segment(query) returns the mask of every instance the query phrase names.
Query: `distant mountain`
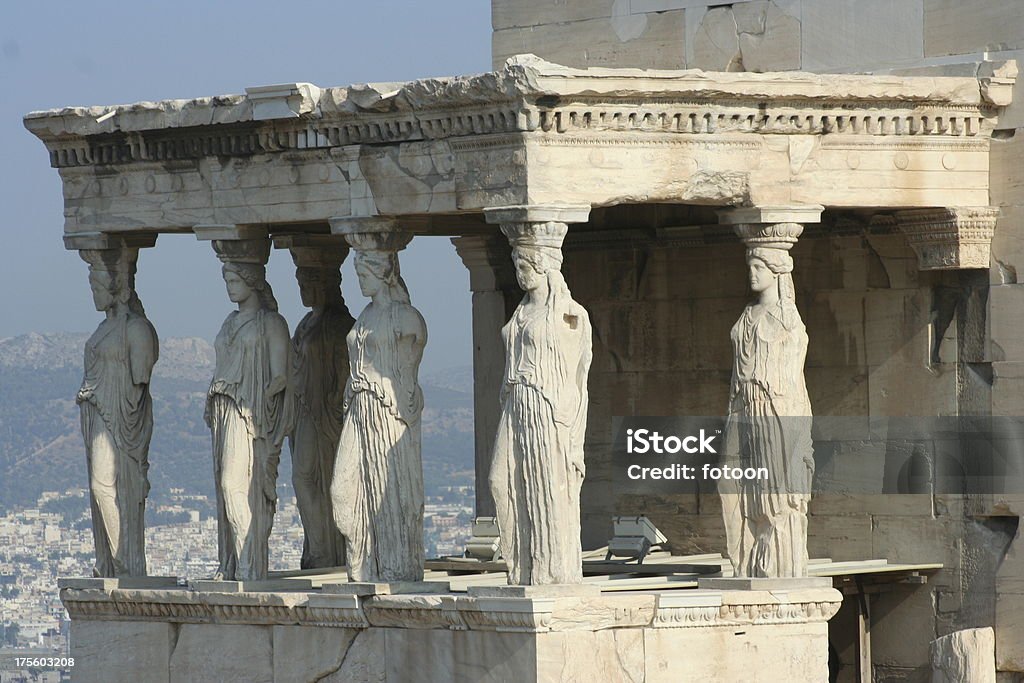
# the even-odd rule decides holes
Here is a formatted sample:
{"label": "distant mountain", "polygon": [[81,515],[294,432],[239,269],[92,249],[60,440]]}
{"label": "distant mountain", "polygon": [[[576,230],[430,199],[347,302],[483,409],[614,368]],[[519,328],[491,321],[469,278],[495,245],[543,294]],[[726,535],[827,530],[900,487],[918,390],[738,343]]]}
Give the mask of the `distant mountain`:
{"label": "distant mountain", "polygon": [[[88,333],[30,334],[0,340],[0,509],[33,505],[42,491],[88,486],[85,452],[80,433],[79,414],[74,399],[82,378],[82,353]],[[213,497],[213,474],[209,431],[203,419],[206,391],[213,371],[214,349],[208,341],[198,338],[161,338],[160,359],[154,370],[152,386],[154,406],[154,433],[150,452],[152,497],[158,501],[174,486]],[[456,368],[437,373],[425,373],[422,381],[426,404],[423,421],[424,470],[428,496],[436,487],[473,483],[472,372],[465,368]],[[283,454],[279,482],[291,482],[290,456]]]}

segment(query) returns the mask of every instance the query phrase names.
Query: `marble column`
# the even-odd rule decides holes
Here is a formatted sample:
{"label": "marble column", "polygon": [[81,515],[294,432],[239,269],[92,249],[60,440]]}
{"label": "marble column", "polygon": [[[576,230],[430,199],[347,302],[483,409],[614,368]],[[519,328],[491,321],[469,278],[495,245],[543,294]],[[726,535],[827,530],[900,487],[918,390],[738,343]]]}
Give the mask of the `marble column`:
{"label": "marble column", "polygon": [[153,429],[153,414],[150,386],[153,367],[158,359],[158,337],[134,288],[139,248],[154,246],[156,235],[124,237],[96,234],[67,236],[64,241],[69,249],[77,249],[81,258],[89,264],[89,280],[97,310],[106,316],[85,345],[83,383],[77,395],[86,450],[95,555],[94,575],[98,577],[146,576],[144,505],[150,489],[148,453]]}
{"label": "marble column", "polygon": [[789,253],[808,222],[819,222],[822,206],[760,207],[725,210],[719,213],[720,222],[731,225],[747,247],[748,282],[755,295],[731,330],[734,361],[724,438],[725,465],[766,471],[768,477],[745,480],[725,479],[719,480],[729,557],[736,577],[807,577],[807,515],[814,469],[810,403],[803,374],[809,338],[796,306],[793,278],[793,260]]}
{"label": "marble column", "polygon": [[400,272],[398,252],[412,240],[406,223],[382,217],[331,218],[332,232],[342,235],[355,251],[355,268],[363,295],[370,298],[347,338],[350,372],[345,392],[345,416],[337,453],[331,495],[335,523],[347,542],[348,577],[355,582],[397,582],[422,581],[424,568],[423,524],[424,496],[421,439],[423,396],[417,377],[427,336],[425,321],[410,301],[409,293]]}
{"label": "marble column", "polygon": [[289,249],[296,267],[296,275],[303,305],[311,309],[296,327],[293,335],[289,385],[293,396],[294,422],[289,436],[293,485],[304,533],[301,569],[341,566],[345,564],[344,539],[335,527],[330,495],[330,489],[344,414],[344,393],[349,375],[349,360],[346,338],[355,321],[344,302],[341,290],[341,266],[350,249],[341,236],[315,234],[275,235],[275,247]]}
{"label": "marble column", "polygon": [[268,578],[269,540],[277,500],[276,487],[279,461],[284,438],[292,429],[292,404],[287,390],[291,343],[286,321],[280,314],[265,272],[271,245],[265,229],[254,226],[198,226],[193,229],[200,240],[210,240],[220,261],[229,299],[239,308],[227,316],[215,341],[216,364],[207,399],[205,418],[211,430],[218,513],[219,579],[244,581]]}
{"label": "marble column", "polygon": [[504,366],[504,348],[500,333],[524,295],[516,281],[509,243],[503,236],[470,235],[451,239],[470,276],[470,288],[472,292],[472,324],[473,346],[475,467],[475,501],[476,517],[494,517],[495,508],[489,485],[490,469],[494,440],[501,408],[499,396]]}
{"label": "marble column", "polygon": [[496,434],[489,482],[496,509],[502,554],[509,566],[509,585],[581,584],[582,580],[580,489],[585,475],[584,448],[588,402],[587,382],[592,355],[592,331],[587,311],[572,298],[561,271],[561,246],[570,224],[587,221],[590,207],[518,206],[484,210],[487,222],[499,224],[511,245],[516,278],[525,295],[502,331],[505,365],[500,391],[501,408]]}

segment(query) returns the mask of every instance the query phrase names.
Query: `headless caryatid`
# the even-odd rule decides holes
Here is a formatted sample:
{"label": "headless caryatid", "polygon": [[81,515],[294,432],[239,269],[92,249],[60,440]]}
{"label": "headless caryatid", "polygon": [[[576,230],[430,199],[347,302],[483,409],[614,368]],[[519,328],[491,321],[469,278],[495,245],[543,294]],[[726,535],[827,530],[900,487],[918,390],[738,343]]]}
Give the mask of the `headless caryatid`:
{"label": "headless caryatid", "polygon": [[501,393],[501,411],[489,481],[495,502],[502,554],[509,564],[509,585],[569,584],[582,582],[580,491],[585,474],[584,447],[588,402],[587,381],[592,355],[591,326],[587,312],[572,297],[560,270],[562,256],[560,247],[567,230],[567,224],[555,221],[534,223],[502,223],[502,229],[511,241],[517,281],[526,294],[502,332],[506,355],[506,368]]}
{"label": "headless caryatid", "polygon": [[744,224],[737,227],[748,245],[746,257],[750,286],[758,298],[747,306],[731,331],[734,359],[729,408],[725,431],[725,453],[728,464],[745,468],[766,468],[768,479],[720,480],[729,555],[736,577],[802,577],[807,575],[807,514],[814,465],[811,432],[811,408],[804,377],[804,366],[808,343],[807,332],[797,309],[792,278],[793,261],[788,252],[803,228],[799,224],[775,224],[766,232]]}
{"label": "headless caryatid", "polygon": [[148,478],[148,454],[153,427],[152,405],[149,385],[153,367],[158,359],[158,336],[148,320],[134,287],[138,248],[82,250],[80,255],[90,266],[90,284],[97,310],[105,312],[106,317],[86,343],[84,359],[84,379],[77,396],[81,414],[81,426],[86,448],[96,557],[94,576],[101,577],[146,576],[144,502],[150,489]]}
{"label": "headless caryatid", "polygon": [[346,413],[337,453],[331,495],[336,525],[346,539],[349,579],[361,582],[422,581],[424,568],[423,525],[424,500],[421,443],[422,392],[418,382],[418,371],[427,337],[426,326],[420,313],[410,304],[409,293],[400,274],[397,252],[412,238],[406,232],[383,231],[377,232],[345,232],[346,239],[356,249],[355,268],[363,295],[372,298],[347,336],[350,372],[345,394]]}
{"label": "headless caryatid", "polygon": [[349,250],[343,245],[324,245],[315,247],[291,246],[290,250],[297,268],[296,275],[303,304],[312,309],[296,327],[292,342],[291,383],[294,398],[295,418],[290,440],[294,489],[304,530],[304,542],[301,569],[340,566],[345,563],[344,539],[335,526],[330,490],[343,422],[345,389],[349,376],[349,360],[346,338],[355,321],[342,299],[340,266]]}
{"label": "headless caryatid", "polygon": [[224,264],[223,274],[229,298],[239,308],[226,319],[215,341],[216,365],[207,400],[205,418],[211,429],[218,504],[219,578],[227,580],[258,580],[267,578],[269,557],[268,544],[277,500],[276,485],[279,460],[284,437],[291,427],[290,402],[286,396],[290,346],[287,324],[277,310],[277,304],[264,273],[269,250],[269,240],[215,240],[214,247]]}

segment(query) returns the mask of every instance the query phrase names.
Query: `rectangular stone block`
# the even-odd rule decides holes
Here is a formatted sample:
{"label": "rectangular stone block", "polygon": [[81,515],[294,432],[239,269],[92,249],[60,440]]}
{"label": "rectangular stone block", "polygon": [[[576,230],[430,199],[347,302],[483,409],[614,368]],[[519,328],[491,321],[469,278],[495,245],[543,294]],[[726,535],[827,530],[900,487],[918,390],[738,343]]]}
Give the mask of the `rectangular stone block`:
{"label": "rectangular stone block", "polygon": [[386,681],[450,681],[471,680],[483,683],[502,683],[506,681],[536,681],[537,655],[537,634],[469,631],[423,630],[388,628],[379,630],[384,634],[386,657],[377,651],[376,656],[386,665]]}
{"label": "rectangular stone block", "polygon": [[[385,647],[385,629],[374,629],[359,630],[344,655],[344,660],[339,669],[321,679],[316,679],[317,683],[380,683],[391,680],[387,675],[388,660]],[[275,680],[275,683],[286,683],[287,679]]]}
{"label": "rectangular stone block", "polygon": [[[820,416],[862,416],[868,414],[868,376],[858,366],[834,367],[807,367],[804,372],[813,412]],[[849,428],[855,426],[851,423],[842,425]],[[851,432],[846,432],[847,436],[852,436]],[[816,345],[812,340],[810,347]]]}
{"label": "rectangular stone block", "polygon": [[995,630],[996,634],[996,666],[998,670],[1012,671],[1019,672],[1024,671],[1024,640],[1021,636],[1024,631],[1024,594],[1018,593],[997,593]]}
{"label": "rectangular stone block", "polygon": [[872,658],[876,667],[890,666],[911,669],[927,666],[930,660],[929,646],[935,635],[935,598],[929,585],[913,587],[900,587],[893,591],[872,596]]}
{"label": "rectangular stone block", "polygon": [[924,0],[924,50],[928,57],[1024,47],[1024,16],[1016,3],[1003,0]]}
{"label": "rectangular stone block", "polygon": [[1010,362],[995,362],[991,363],[992,371],[992,414],[1006,416],[1024,416],[1024,362],[1014,361]]}
{"label": "rectangular stone block", "polygon": [[[1001,206],[991,245],[991,263],[989,277],[989,282],[994,285],[1016,284],[1024,278],[1024,205],[1013,204]],[[1015,172],[1004,167],[1002,177]]]}
{"label": "rectangular stone block", "polygon": [[922,58],[924,54],[924,9],[922,0],[858,0],[855,4],[844,0],[815,0],[802,3],[801,52],[802,69],[814,72],[851,71],[873,66],[878,67]]}
{"label": "rectangular stone block", "polygon": [[[862,560],[871,557],[871,518],[867,515],[833,515],[814,513],[808,519],[808,550],[811,558],[828,557],[836,561],[849,561]],[[826,496],[818,496],[812,499],[812,508],[816,500]]]}
{"label": "rectangular stone block", "polygon": [[495,31],[502,29],[564,23],[584,20],[611,17],[614,0],[588,0],[584,2],[568,2],[562,0],[491,0],[491,14],[492,26]]}
{"label": "rectangular stone block", "polygon": [[856,290],[835,289],[831,290],[804,289],[804,281],[801,271],[797,270],[801,290],[798,294],[798,305],[810,338],[806,367],[864,366],[865,362],[865,321],[864,308],[865,296],[863,285]]}
{"label": "rectangular stone block", "polygon": [[170,680],[169,665],[176,626],[169,623],[159,623],[73,620],[71,624],[71,655],[75,660],[72,677],[76,683],[135,683],[142,681],[157,683],[165,683]]}
{"label": "rectangular stone block", "polygon": [[190,683],[194,681],[218,681],[224,683],[274,683],[273,648],[273,626],[241,625],[183,624],[179,626],[178,640],[170,659],[170,683]]}
{"label": "rectangular stone block", "polygon": [[732,327],[742,314],[750,298],[745,296],[727,297],[723,296],[711,299],[699,299],[695,301],[693,313],[695,337],[692,341],[694,348],[694,368],[700,369],[732,369],[733,353],[729,340]]}
{"label": "rectangular stone block", "polygon": [[549,61],[564,65],[584,68],[593,66],[665,69],[682,69],[685,62],[684,39],[684,10],[673,10],[659,13],[632,15],[576,21],[568,23],[496,30],[492,38],[493,67],[500,68],[507,58],[515,54],[532,53]]}
{"label": "rectangular stone block", "polygon": [[1024,136],[1016,135],[1009,139],[995,139],[990,142],[990,201],[993,206],[1018,205],[1024,205],[1024,169],[1020,163],[1024,150]]}
{"label": "rectangular stone block", "polygon": [[992,286],[989,290],[990,357],[993,362],[1011,361],[1016,362],[1024,361],[1024,284]]}
{"label": "rectangular stone block", "polygon": [[[998,118],[997,128],[1010,130],[1024,127],[1024,83],[1019,77],[1012,87],[1012,100],[1009,106],[1002,110]],[[993,60],[1016,60],[1019,66],[1024,63],[1024,50],[1012,50],[1008,51],[989,52],[988,57]]]}
{"label": "rectangular stone block", "polygon": [[960,544],[949,540],[961,538],[963,533],[962,523],[958,520],[911,517],[881,516],[875,518],[872,539],[872,558],[885,559],[892,563],[941,563],[948,567],[955,568],[959,563]]}
{"label": "rectangular stone block", "polygon": [[346,660],[350,647],[360,632],[356,629],[312,627],[308,626],[279,626],[273,626],[273,674],[275,683],[290,681],[320,681],[330,674],[338,672]]}
{"label": "rectangular stone block", "polygon": [[[647,664],[645,683],[694,683],[706,681],[743,681],[747,683],[778,683],[782,681],[821,681],[827,669],[827,647],[820,647],[827,639],[827,626],[823,624],[789,624],[784,632],[775,625],[754,625],[725,632],[704,628],[680,629],[649,629],[645,631],[644,652]],[[684,656],[678,634],[681,630],[688,631],[685,653],[722,653],[721,656]],[[751,666],[751,662],[762,659],[771,652],[772,665]]]}
{"label": "rectangular stone block", "polygon": [[[544,634],[537,641],[537,680],[558,683],[566,681],[612,681],[622,683],[645,683],[645,664],[644,633],[642,629],[607,629],[594,632],[563,632]],[[589,656],[578,656],[585,652]]]}
{"label": "rectangular stone block", "polygon": [[911,289],[891,289],[873,290],[866,293],[864,315],[865,327],[866,363],[870,366],[882,366],[900,355],[916,365],[927,363],[930,355],[929,340],[929,325],[932,321],[930,292],[924,288]]}

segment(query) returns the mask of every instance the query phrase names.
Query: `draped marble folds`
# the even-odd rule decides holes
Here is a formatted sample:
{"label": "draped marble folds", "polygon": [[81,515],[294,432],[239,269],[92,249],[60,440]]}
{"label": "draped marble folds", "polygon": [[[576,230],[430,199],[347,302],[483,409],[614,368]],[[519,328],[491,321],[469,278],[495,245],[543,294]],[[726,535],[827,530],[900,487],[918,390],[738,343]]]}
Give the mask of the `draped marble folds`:
{"label": "draped marble folds", "polygon": [[90,282],[97,310],[103,311],[107,316],[86,343],[84,358],[84,378],[77,397],[81,415],[81,427],[86,448],[96,561],[93,573],[99,577],[143,576],[146,572],[144,511],[150,487],[148,479],[148,454],[153,428],[153,412],[149,385],[153,367],[158,359],[158,338],[135,291],[134,278],[138,254],[138,248],[123,247],[115,249],[81,250],[82,257],[90,266]]}
{"label": "draped marble folds", "polygon": [[214,246],[225,263],[223,271],[229,297],[239,308],[227,317],[215,341],[216,365],[207,400],[205,418],[212,432],[214,469],[217,484],[219,577],[228,580],[257,580],[267,578],[269,557],[268,543],[277,502],[276,485],[281,447],[291,423],[290,404],[286,395],[289,346],[287,323],[277,311],[277,305],[265,276],[264,265],[269,252],[269,243],[265,240],[214,241]]}
{"label": "draped marble folds", "polygon": [[343,422],[345,388],[350,374],[346,337],[355,322],[345,304],[340,291],[340,267],[349,250],[342,244],[322,244],[317,246],[290,246],[302,300],[311,310],[296,327],[292,341],[290,384],[294,401],[294,423],[289,438],[292,461],[292,478],[297,503],[304,531],[304,539],[301,569],[342,566],[346,563],[344,540],[334,523],[330,489]]}
{"label": "draped marble folds", "polygon": [[397,252],[407,244],[412,235],[391,231],[346,233],[347,240],[357,251],[355,263],[362,294],[372,298],[347,336],[351,372],[345,391],[346,414],[338,448],[331,494],[335,522],[347,541],[348,574],[351,580],[363,582],[422,581],[424,568],[423,525],[424,498],[421,447],[422,391],[418,383],[418,370],[427,337],[426,325],[418,311],[410,303],[408,291],[400,273]]}
{"label": "draped marble folds", "polygon": [[796,305],[792,279],[793,261],[788,252],[802,231],[801,224],[783,223],[763,228],[741,224],[737,230],[746,243],[749,283],[758,299],[747,305],[730,334],[734,357],[729,406],[725,430],[725,456],[730,465],[767,469],[768,480],[719,480],[728,550],[735,577],[803,577],[807,575],[807,514],[814,468],[811,432],[811,408],[803,372],[809,339]]}
{"label": "draped marble folds", "polygon": [[506,366],[501,393],[502,408],[494,446],[490,483],[496,509],[502,555],[509,565],[509,585],[573,584],[582,582],[582,558],[580,524],[580,493],[586,469],[583,449],[588,404],[587,381],[592,355],[591,326],[587,312],[572,297],[560,271],[562,258],[560,247],[568,226],[560,221],[502,223],[502,229],[512,244],[517,280],[526,295],[501,333],[506,353]]}

